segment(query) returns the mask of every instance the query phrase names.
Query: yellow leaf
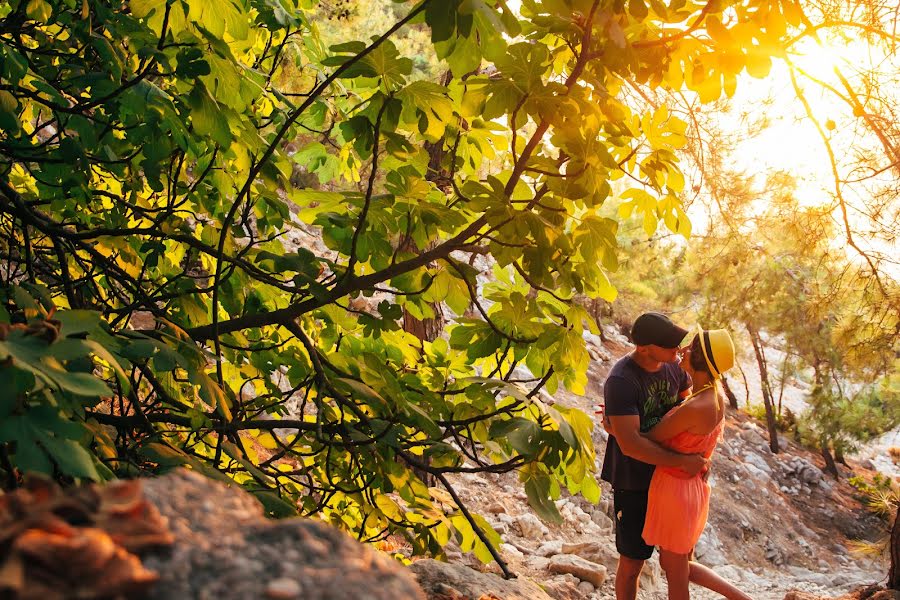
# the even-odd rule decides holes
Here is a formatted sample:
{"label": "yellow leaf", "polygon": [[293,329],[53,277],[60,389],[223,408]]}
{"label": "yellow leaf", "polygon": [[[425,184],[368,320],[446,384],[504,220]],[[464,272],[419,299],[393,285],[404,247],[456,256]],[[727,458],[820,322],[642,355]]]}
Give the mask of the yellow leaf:
{"label": "yellow leaf", "polygon": [[588,501],[596,505],[600,501],[601,490],[594,477],[592,474],[588,474],[582,482],[581,493]]}
{"label": "yellow leaf", "polygon": [[43,0],[29,0],[29,1],[26,7],[26,14],[29,18],[42,23],[47,23],[49,20],[52,13],[52,8],[50,4]]}
{"label": "yellow leaf", "polygon": [[799,3],[795,0],[783,0],[782,5],[783,13],[787,22],[793,26],[799,26],[803,20],[803,10]]}
{"label": "yellow leaf", "polygon": [[272,434],[269,432],[264,432],[257,435],[255,439],[262,446],[267,449],[274,449],[278,448],[278,445]]}
{"label": "yellow leaf", "polygon": [[721,95],[722,90],[721,81],[721,77],[718,72],[713,72],[711,76],[706,78],[702,83],[698,85],[696,90],[702,103],[709,103],[718,99]]}
{"label": "yellow leaf", "polygon": [[707,32],[713,40],[720,44],[729,44],[733,43],[732,37],[726,28],[718,17],[711,15],[705,21]]}
{"label": "yellow leaf", "polygon": [[435,538],[436,541],[443,547],[449,542],[451,533],[450,528],[445,522],[441,522],[430,529],[431,533]]}
{"label": "yellow leaf", "polygon": [[737,79],[734,75],[728,74],[723,76],[724,80],[724,89],[726,96],[730,98],[733,97],[736,91]]}
{"label": "yellow leaf", "polygon": [[755,78],[761,79],[766,77],[769,73],[772,65],[771,58],[766,54],[757,48],[753,48],[747,50],[746,61],[746,69],[748,74]]}
{"label": "yellow leaf", "polygon": [[392,520],[398,520],[403,518],[403,512],[399,505],[392,499],[385,495],[379,495],[375,497],[375,504],[385,516]]}
{"label": "yellow leaf", "polygon": [[784,16],[783,16],[778,12],[777,9],[769,11],[765,18],[765,27],[768,34],[778,38],[785,35],[787,24]]}
{"label": "yellow leaf", "polygon": [[681,61],[674,57],[669,62],[666,78],[666,81],[672,89],[679,90],[684,83],[685,75],[683,65]]}

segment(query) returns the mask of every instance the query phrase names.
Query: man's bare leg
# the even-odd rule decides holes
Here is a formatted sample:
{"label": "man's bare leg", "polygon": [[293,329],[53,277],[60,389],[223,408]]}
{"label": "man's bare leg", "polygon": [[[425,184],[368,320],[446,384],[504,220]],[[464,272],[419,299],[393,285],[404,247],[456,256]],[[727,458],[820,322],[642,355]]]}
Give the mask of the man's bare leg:
{"label": "man's bare leg", "polygon": [[629,558],[621,555],[620,554],[616,572],[615,583],[616,600],[636,600],[639,583],[639,578],[644,564],[643,560]]}

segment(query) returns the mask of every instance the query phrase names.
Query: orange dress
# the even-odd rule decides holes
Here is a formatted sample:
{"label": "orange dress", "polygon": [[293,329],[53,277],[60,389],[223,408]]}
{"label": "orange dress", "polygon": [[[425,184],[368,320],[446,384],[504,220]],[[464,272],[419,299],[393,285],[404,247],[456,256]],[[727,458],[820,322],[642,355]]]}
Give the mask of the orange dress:
{"label": "orange dress", "polygon": [[[644,543],[680,554],[688,554],[693,548],[707,523],[710,491],[709,484],[699,475],[688,478],[680,469],[657,466],[654,472],[648,494],[648,506],[643,534]],[[724,421],[720,421],[713,431],[705,435],[683,432],[662,443],[675,452],[703,454],[707,459],[711,456],[721,434]]]}

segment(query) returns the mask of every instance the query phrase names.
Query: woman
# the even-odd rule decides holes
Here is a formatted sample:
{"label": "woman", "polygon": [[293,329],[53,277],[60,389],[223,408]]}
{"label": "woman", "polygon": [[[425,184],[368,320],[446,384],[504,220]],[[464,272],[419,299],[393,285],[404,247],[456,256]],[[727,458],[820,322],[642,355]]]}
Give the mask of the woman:
{"label": "woman", "polygon": [[[688,478],[681,470],[657,466],[649,490],[647,515],[642,537],[647,544],[659,547],[661,565],[666,574],[670,600],[685,600],[689,598],[689,581],[710,589],[732,600],[750,600],[748,596],[702,565],[690,561],[691,553],[705,526],[708,514],[710,488],[703,474]],[[693,392],[684,402],[670,412],[653,428],[644,435],[675,451],[683,453],[698,453],[710,458],[723,429],[725,402],[717,381],[722,373],[733,366],[735,354],[734,346],[728,331],[721,329],[710,331],[699,331],[683,354],[681,366],[693,379]]]}

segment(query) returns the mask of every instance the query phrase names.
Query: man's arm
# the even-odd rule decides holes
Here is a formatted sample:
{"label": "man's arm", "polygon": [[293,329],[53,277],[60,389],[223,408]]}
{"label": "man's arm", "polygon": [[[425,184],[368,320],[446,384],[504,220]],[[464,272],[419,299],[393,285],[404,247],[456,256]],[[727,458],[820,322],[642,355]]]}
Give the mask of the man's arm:
{"label": "man's arm", "polygon": [[685,403],[674,408],[664,415],[661,421],[647,432],[641,435],[653,441],[658,442],[669,439],[682,432],[690,430],[698,417],[697,405],[690,403]]}
{"label": "man's arm", "polygon": [[679,454],[666,449],[655,442],[640,434],[640,418],[635,414],[625,416],[608,416],[611,434],[615,437],[620,448],[624,454],[639,461],[655,465],[682,469],[687,475],[692,476],[701,472],[708,467],[708,460],[698,454]]}

